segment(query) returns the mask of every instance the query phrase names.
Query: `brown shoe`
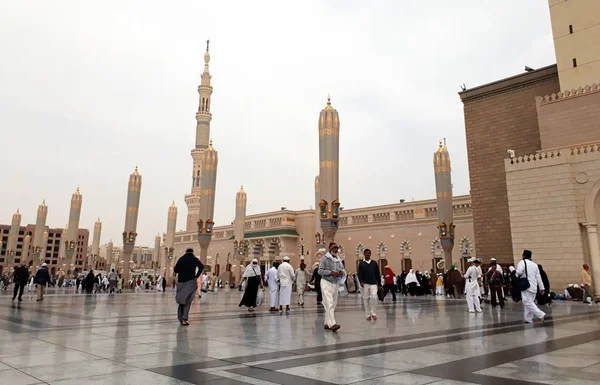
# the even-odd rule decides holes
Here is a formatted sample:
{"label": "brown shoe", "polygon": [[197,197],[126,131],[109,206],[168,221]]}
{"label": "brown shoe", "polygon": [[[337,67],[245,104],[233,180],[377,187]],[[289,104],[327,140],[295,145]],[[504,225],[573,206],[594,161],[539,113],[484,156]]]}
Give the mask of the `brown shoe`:
{"label": "brown shoe", "polygon": [[328,325],[324,325],[324,329],[327,330],[331,329],[330,328]]}
{"label": "brown shoe", "polygon": [[373,320],[377,320],[377,316],[373,315],[372,318]]}
{"label": "brown shoe", "polygon": [[367,321],[371,321],[372,319],[371,315],[370,317],[369,315],[366,319]]}
{"label": "brown shoe", "polygon": [[330,329],[331,331],[335,332],[341,328],[341,326],[337,324],[333,325]]}

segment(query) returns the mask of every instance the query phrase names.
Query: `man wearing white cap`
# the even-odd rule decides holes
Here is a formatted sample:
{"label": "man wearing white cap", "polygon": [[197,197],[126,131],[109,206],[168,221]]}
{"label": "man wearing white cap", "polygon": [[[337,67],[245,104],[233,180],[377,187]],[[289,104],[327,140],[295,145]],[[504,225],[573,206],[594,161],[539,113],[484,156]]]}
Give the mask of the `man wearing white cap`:
{"label": "man wearing white cap", "polygon": [[279,278],[280,286],[280,299],[279,297],[280,312],[284,311],[283,310],[283,306],[287,307],[285,308],[287,313],[291,312],[290,308],[292,289],[295,278],[295,272],[293,268],[289,262],[290,258],[287,256],[283,256],[283,261],[277,269],[277,274]]}
{"label": "man wearing white cap", "polygon": [[36,301],[42,301],[44,294],[44,289],[47,284],[50,280],[50,276],[47,267],[47,263],[42,263],[41,268],[37,271],[35,276],[34,281],[37,285],[37,297]]}
{"label": "man wearing white cap", "polygon": [[479,274],[478,270],[479,260],[471,257],[467,260],[472,264],[467,270],[464,276],[465,280],[465,290],[467,299],[468,311],[469,313],[482,312],[480,304],[479,296],[480,294],[478,282]]}

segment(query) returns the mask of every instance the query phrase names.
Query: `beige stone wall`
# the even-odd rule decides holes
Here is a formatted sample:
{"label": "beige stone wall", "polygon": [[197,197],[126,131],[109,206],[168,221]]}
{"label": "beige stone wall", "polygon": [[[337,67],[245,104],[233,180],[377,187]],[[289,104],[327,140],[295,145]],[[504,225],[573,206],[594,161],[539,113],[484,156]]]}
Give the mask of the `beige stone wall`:
{"label": "beige stone wall", "polygon": [[[600,0],[549,0],[553,36],[560,81],[561,90],[569,90],[600,81]],[[573,59],[577,60],[577,67],[574,67]]]}
{"label": "beige stone wall", "polygon": [[584,210],[584,201],[592,187],[600,178],[600,148],[596,145],[585,147],[544,152],[505,161],[506,175],[514,259],[515,263],[520,260],[523,248],[533,250],[533,260],[543,265],[550,279],[552,290],[559,291],[571,283],[578,283],[582,264],[589,261],[590,252],[586,233],[581,224],[586,222]]}
{"label": "beige stone wall", "polygon": [[583,144],[600,140],[600,87],[595,84],[577,90],[540,97],[536,97],[536,103],[542,150],[547,149],[554,149]]}

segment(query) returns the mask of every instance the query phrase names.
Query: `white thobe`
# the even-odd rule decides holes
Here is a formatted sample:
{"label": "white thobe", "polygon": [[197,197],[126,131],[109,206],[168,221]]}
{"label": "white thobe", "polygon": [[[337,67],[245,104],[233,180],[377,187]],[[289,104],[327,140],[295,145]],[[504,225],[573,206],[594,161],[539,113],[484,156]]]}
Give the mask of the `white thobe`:
{"label": "white thobe", "polygon": [[295,279],[295,272],[293,268],[289,263],[284,261],[279,267],[277,271],[280,283],[280,297],[279,301],[281,306],[289,306],[291,302],[292,287]]}
{"label": "white thobe", "polygon": [[298,295],[298,304],[303,305],[304,303],[304,295],[306,283],[308,274],[306,270],[298,269],[296,272],[295,276],[296,280],[296,287]]}
{"label": "white thobe", "polygon": [[275,267],[271,267],[266,274],[266,279],[268,284],[269,292],[269,303],[271,308],[274,308],[278,306],[279,298],[279,282],[277,270]]}
{"label": "white thobe", "polygon": [[517,267],[516,273],[517,277],[527,277],[530,287],[526,290],[521,292],[522,300],[524,308],[524,321],[530,323],[532,322],[534,316],[541,319],[545,316],[545,313],[538,308],[534,302],[536,294],[538,290],[545,290],[537,264],[528,259],[520,261]]}
{"label": "white thobe", "polygon": [[467,270],[464,276],[466,280],[465,285],[465,290],[467,299],[468,311],[472,313],[476,311],[478,312],[482,312],[480,304],[479,296],[480,294],[478,282],[477,280],[479,276],[478,269],[476,266],[472,265]]}

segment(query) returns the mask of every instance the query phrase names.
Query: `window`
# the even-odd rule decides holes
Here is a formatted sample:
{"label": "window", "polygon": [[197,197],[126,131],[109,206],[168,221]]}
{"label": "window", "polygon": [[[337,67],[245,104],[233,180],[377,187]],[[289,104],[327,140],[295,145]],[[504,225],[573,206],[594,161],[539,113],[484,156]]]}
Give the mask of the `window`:
{"label": "window", "polygon": [[19,237],[18,240],[18,242],[22,243],[23,242],[23,238],[21,237]]}
{"label": "window", "polygon": [[573,60],[573,67],[576,68],[577,66],[577,59],[575,58],[571,59]]}
{"label": "window", "polygon": [[[16,251],[16,256],[21,256],[22,255],[21,251]],[[16,260],[15,263],[18,263]]]}
{"label": "window", "polygon": [[569,25],[569,33],[572,34],[573,34],[573,26],[571,25]]}
{"label": "window", "polygon": [[24,235],[25,232],[23,231],[19,231],[19,235]]}

